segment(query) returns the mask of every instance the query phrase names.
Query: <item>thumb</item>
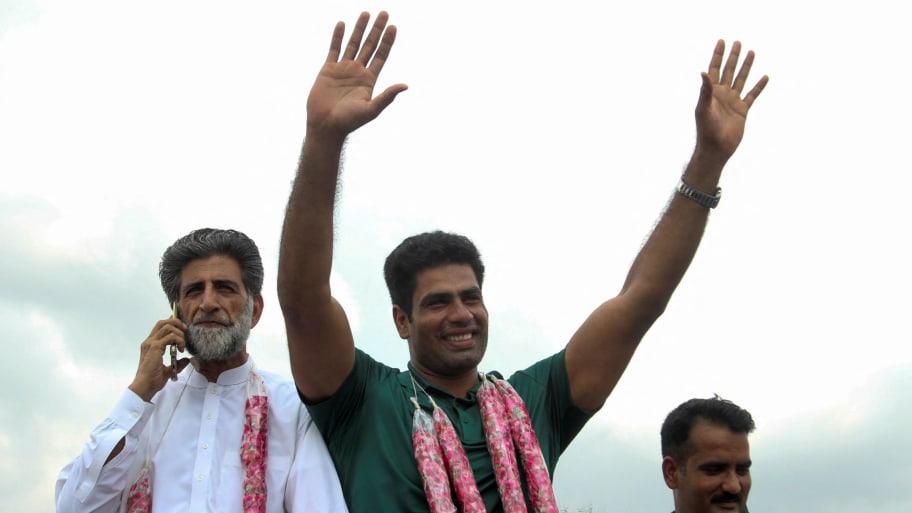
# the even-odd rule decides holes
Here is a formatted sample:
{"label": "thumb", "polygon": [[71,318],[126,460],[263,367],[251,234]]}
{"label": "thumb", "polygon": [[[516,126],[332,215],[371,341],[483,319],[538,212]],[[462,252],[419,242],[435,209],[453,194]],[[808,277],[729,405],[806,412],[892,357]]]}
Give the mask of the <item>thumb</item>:
{"label": "thumb", "polygon": [[709,76],[706,72],[701,72],[702,85],[700,91],[697,106],[697,111],[702,111],[707,110],[712,100],[713,90],[713,85]]}
{"label": "thumb", "polygon": [[378,115],[390,105],[400,93],[408,89],[408,86],[404,84],[397,84],[387,88],[381,93],[375,97],[373,101],[375,109],[376,115]]}

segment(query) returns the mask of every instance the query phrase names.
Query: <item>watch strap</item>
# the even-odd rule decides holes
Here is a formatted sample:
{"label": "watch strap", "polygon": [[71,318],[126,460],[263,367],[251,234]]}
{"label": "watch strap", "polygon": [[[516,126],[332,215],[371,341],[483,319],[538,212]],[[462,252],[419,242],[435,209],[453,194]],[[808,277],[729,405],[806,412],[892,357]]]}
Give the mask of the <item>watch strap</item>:
{"label": "watch strap", "polygon": [[704,207],[712,209],[718,205],[721,197],[721,187],[716,187],[714,195],[707,194],[689,186],[684,180],[683,174],[677,186],[676,191],[680,194],[694,201]]}

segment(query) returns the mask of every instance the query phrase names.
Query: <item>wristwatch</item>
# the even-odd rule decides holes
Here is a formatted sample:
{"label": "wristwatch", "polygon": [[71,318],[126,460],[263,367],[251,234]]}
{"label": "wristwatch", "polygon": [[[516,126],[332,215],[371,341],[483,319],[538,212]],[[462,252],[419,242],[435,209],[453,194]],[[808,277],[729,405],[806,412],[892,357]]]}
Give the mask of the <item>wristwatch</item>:
{"label": "wristwatch", "polygon": [[717,206],[721,197],[721,187],[717,187],[714,195],[710,195],[697,190],[685,183],[683,176],[683,174],[677,186],[677,192],[690,199],[696,202],[702,206],[711,209]]}

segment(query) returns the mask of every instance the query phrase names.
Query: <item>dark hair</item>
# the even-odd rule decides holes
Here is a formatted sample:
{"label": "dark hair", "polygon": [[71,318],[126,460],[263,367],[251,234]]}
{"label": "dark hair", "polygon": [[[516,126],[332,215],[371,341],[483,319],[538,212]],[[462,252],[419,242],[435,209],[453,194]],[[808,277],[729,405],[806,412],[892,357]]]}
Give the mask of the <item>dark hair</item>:
{"label": "dark hair", "polygon": [[663,457],[670,456],[679,463],[686,461],[690,454],[689,441],[690,433],[698,420],[704,420],[717,425],[724,426],[734,433],[751,433],[755,428],[755,424],[750,413],[737,405],[716,395],[707,399],[694,398],[683,403],[670,412],[663,423],[661,430],[661,448]]}
{"label": "dark hair", "polygon": [[406,311],[411,321],[412,301],[416,285],[416,275],[423,270],[449,264],[465,264],[471,267],[481,288],[484,277],[484,267],[479,252],[470,239],[461,235],[439,231],[423,233],[406,238],[387,257],[384,267],[384,276],[390,295],[392,303]]}
{"label": "dark hair", "polygon": [[193,231],[177,240],[164,251],[159,268],[159,275],[162,287],[169,302],[173,303],[179,299],[180,277],[181,271],[191,261],[218,255],[234,258],[240,266],[242,279],[249,295],[253,296],[261,293],[264,276],[262,261],[257,247],[253,240],[239,231],[208,228],[204,228]]}

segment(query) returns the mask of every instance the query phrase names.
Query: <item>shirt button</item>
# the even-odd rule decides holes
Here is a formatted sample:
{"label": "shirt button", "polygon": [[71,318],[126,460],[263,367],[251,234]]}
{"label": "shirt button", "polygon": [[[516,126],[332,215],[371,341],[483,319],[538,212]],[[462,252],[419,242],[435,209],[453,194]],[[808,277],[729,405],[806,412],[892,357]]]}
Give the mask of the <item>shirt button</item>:
{"label": "shirt button", "polygon": [[139,413],[135,411],[132,411],[130,414],[130,416],[134,419],[138,418],[139,417]]}
{"label": "shirt button", "polygon": [[202,449],[208,449],[208,443],[203,443],[202,445]]}
{"label": "shirt button", "polygon": [[213,389],[210,389],[210,394],[215,395],[217,394],[217,390],[215,388],[211,388]]}
{"label": "shirt button", "polygon": [[212,419],[212,415],[213,414],[209,413],[207,415],[207,420],[211,420]]}
{"label": "shirt button", "polygon": [[204,480],[204,476],[201,474],[196,477],[197,482],[198,481],[202,481]]}

